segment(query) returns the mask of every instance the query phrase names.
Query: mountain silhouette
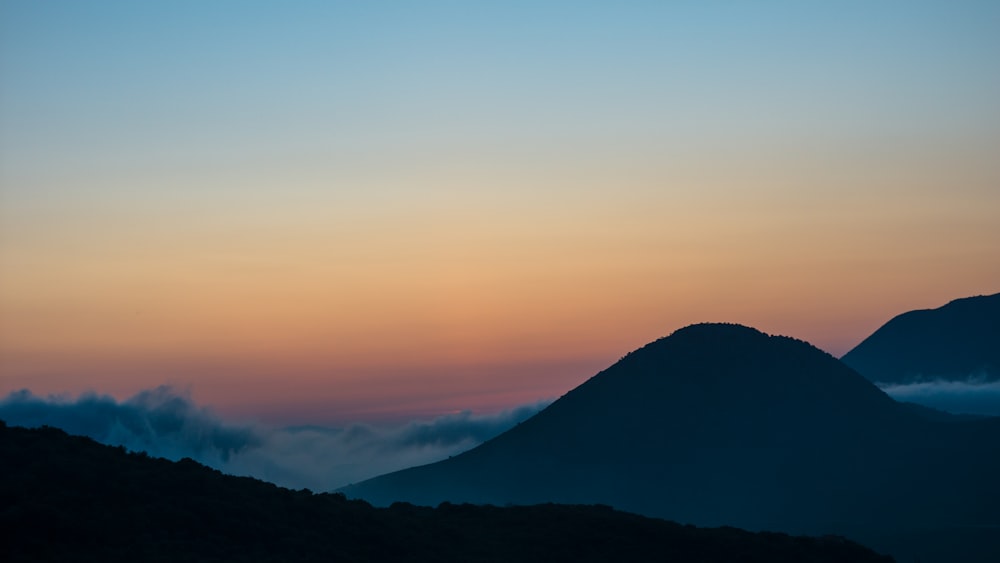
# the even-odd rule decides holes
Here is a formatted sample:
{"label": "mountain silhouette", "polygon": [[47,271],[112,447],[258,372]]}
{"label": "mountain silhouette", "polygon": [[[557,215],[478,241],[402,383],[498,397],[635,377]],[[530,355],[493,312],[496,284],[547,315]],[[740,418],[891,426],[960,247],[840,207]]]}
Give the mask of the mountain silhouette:
{"label": "mountain silhouette", "polygon": [[[800,533],[842,532],[895,546],[908,544],[918,529],[925,540],[944,530],[968,532],[980,552],[1000,548],[995,532],[976,532],[1000,523],[1000,419],[962,419],[938,412],[935,417],[897,402],[834,357],[802,341],[727,323],[689,326],[633,352],[573,390],[527,421],[470,451],[441,462],[384,475],[343,489],[345,493],[383,505],[398,500],[431,505],[444,501],[484,503],[604,503],[626,510],[700,525],[771,529]],[[925,545],[923,555],[938,547]]]}
{"label": "mountain silhouette", "polygon": [[1000,294],[956,299],[937,309],[912,311],[896,316],[842,357],[842,361],[875,382],[900,384],[931,380],[965,381],[969,379],[988,380],[1000,380]]}
{"label": "mountain silhouette", "polygon": [[433,509],[400,504],[382,510],[337,494],[313,494],[307,490],[293,491],[249,478],[229,477],[186,458],[176,463],[131,453],[51,428],[29,429],[10,427],[0,424],[0,561],[277,561],[540,562],[667,561],[693,563],[706,561],[783,562],[884,562],[892,559],[840,537],[805,538],[773,533],[752,533],[731,528],[701,529],[616,511],[609,507],[546,505],[508,508],[445,504]]}

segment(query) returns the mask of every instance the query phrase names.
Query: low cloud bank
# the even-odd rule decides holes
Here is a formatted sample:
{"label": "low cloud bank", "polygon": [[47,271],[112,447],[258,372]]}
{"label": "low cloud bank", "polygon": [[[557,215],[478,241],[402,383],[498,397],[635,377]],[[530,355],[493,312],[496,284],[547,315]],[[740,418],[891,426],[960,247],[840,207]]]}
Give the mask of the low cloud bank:
{"label": "low cloud bank", "polygon": [[145,451],[152,455],[174,459],[185,457],[226,461],[233,454],[261,444],[261,438],[252,428],[226,425],[207,409],[196,406],[186,394],[178,393],[168,387],[163,387],[142,391],[126,400],[119,402],[112,397],[93,393],[84,393],[74,400],[63,396],[38,397],[27,390],[13,392],[0,402],[0,418],[13,425],[32,427],[47,425],[63,429],[70,433],[88,436],[103,443],[124,446],[130,450]]}
{"label": "low cloud bank", "polygon": [[980,378],[973,378],[966,381],[951,381],[941,380],[925,381],[906,384],[882,385],[882,390],[898,401],[911,402],[957,414],[970,414],[994,416],[1000,416],[1000,381],[987,381]]}
{"label": "low cloud bank", "polygon": [[109,396],[87,393],[74,399],[61,396],[39,397],[26,390],[14,392],[0,401],[0,418],[12,425],[32,427],[46,425],[60,428],[70,433],[88,436],[100,442],[175,460],[188,457],[227,473],[251,476],[289,487],[326,491],[387,472],[436,461],[472,448],[528,418],[546,406],[548,401],[525,405],[493,415],[476,415],[468,411],[389,427],[380,427],[358,424],[339,429],[316,427],[271,428],[259,425],[228,424],[206,408],[197,406],[188,395],[165,386],[143,391],[121,402]]}

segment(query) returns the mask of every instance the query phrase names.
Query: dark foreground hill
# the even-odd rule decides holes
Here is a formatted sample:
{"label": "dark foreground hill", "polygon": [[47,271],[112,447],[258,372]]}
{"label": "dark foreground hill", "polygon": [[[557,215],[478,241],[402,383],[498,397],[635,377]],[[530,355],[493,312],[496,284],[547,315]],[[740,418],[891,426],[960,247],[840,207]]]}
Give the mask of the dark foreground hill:
{"label": "dark foreground hill", "polygon": [[844,362],[871,380],[880,383],[907,383],[930,380],[964,381],[969,379],[988,380],[1000,380],[1000,294],[955,300],[937,309],[909,311],[893,318],[843,357]]}
{"label": "dark foreground hill", "polygon": [[527,507],[443,505],[435,509],[398,504],[384,510],[337,494],[315,494],[285,489],[252,479],[227,476],[189,460],[173,462],[130,453],[50,428],[32,430],[10,427],[0,422],[0,558],[5,561],[527,561],[609,561],[876,562],[893,560],[839,537],[810,538],[771,533],[752,533],[731,528],[702,529],[615,511],[608,507],[543,505]]}
{"label": "dark foreground hill", "polygon": [[1000,551],[1000,419],[966,420],[897,403],[842,362],[802,341],[769,335],[738,325],[694,325],[633,352],[515,428],[463,454],[441,462],[385,475],[344,489],[347,494],[383,504],[398,500],[432,505],[442,501],[486,503],[602,503],[629,511],[705,526],[727,526],[815,534],[840,532],[924,561],[999,561]]}

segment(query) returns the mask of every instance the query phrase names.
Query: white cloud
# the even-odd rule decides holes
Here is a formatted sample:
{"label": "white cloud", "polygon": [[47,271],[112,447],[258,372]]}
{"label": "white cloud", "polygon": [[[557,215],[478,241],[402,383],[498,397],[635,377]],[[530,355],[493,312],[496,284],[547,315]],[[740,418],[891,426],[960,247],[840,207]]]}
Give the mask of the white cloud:
{"label": "white cloud", "polygon": [[257,425],[237,425],[226,423],[207,408],[196,406],[187,393],[179,393],[168,387],[157,387],[120,402],[112,397],[88,393],[73,399],[59,396],[39,397],[26,390],[14,392],[0,402],[0,418],[13,425],[34,427],[44,425],[55,426],[73,434],[86,435],[100,442],[171,459],[188,457],[231,474],[251,476],[293,488],[308,488],[318,491],[329,490],[384,473],[436,461],[469,449],[526,419],[546,406],[548,401],[522,406],[493,415],[477,415],[467,411],[426,421],[416,421],[389,427],[379,427],[357,424],[341,429],[314,427],[273,428]]}
{"label": "white cloud", "polygon": [[1000,381],[987,381],[977,378],[972,378],[966,381],[955,381],[937,380],[882,386],[882,390],[897,400],[915,403],[957,414],[971,414],[1000,416]]}

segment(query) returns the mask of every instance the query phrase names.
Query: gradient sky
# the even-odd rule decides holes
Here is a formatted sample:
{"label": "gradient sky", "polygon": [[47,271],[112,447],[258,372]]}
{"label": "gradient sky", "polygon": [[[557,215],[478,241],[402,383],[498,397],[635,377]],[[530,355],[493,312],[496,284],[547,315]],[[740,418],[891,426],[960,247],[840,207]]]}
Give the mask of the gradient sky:
{"label": "gradient sky", "polygon": [[805,339],[839,356],[897,313],[1000,290],[1000,1],[721,2],[262,2],[240,1],[103,2],[0,0],[0,393],[27,387],[37,393],[99,391],[121,397],[164,383],[191,388],[196,399],[227,413],[298,422],[429,415],[465,408],[489,410],[560,395],[638,346],[695,321],[733,321]]}

